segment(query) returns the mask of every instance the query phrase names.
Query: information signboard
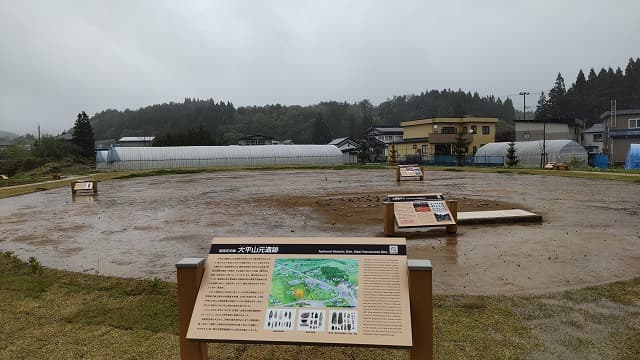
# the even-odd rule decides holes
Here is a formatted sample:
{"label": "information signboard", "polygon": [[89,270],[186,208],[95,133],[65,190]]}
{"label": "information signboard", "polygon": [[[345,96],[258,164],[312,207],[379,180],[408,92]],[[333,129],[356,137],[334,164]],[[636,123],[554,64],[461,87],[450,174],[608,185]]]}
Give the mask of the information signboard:
{"label": "information signboard", "polygon": [[323,343],[375,345],[407,347],[412,345],[410,320],[406,242],[404,238],[215,238],[210,250],[187,334],[187,339],[232,342]]}
{"label": "information signboard", "polygon": [[402,194],[398,195],[388,195],[385,200],[393,202],[395,219],[399,228],[415,227],[438,226],[455,225],[456,223],[446,203],[442,194]]}
{"label": "information signboard", "polygon": [[89,181],[85,181],[87,182],[78,182],[74,183],[74,190],[77,191],[85,191],[92,190],[93,188],[93,182]]}
{"label": "information signboard", "polygon": [[399,166],[400,176],[403,177],[419,177],[423,176],[423,172],[419,166]]}

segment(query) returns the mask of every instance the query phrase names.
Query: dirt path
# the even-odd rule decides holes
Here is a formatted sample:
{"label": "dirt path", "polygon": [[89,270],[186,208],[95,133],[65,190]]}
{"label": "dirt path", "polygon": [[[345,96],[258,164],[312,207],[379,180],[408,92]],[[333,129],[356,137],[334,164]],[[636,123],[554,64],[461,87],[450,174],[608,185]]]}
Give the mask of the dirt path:
{"label": "dirt path", "polygon": [[439,229],[407,233],[409,257],[432,259],[434,266],[434,290],[438,293],[494,294],[499,293],[537,293],[600,283],[640,276],[640,194],[638,184],[622,182],[559,177],[461,172],[428,172],[425,181],[395,183],[393,170],[294,170],[290,171],[239,171],[165,176],[102,182],[99,197],[72,200],[67,187],[0,200],[0,250],[12,250],[22,257],[35,256],[45,265],[64,269],[121,276],[175,279],[174,265],[180,258],[206,255],[212,236],[382,236],[382,195],[403,192],[442,192],[449,198],[460,200],[460,210],[487,210],[517,207],[543,214],[544,223],[536,225],[460,225],[458,236],[449,236]]}

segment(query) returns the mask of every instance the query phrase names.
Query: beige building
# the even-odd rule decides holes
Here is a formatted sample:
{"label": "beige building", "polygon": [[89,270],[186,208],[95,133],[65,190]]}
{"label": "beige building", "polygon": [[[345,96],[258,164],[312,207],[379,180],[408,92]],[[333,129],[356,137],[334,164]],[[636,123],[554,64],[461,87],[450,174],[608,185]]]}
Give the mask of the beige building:
{"label": "beige building", "polygon": [[515,141],[520,142],[525,141],[550,140],[572,140],[580,144],[583,144],[584,121],[576,118],[554,118],[543,120],[518,120],[514,121],[515,125]]}
{"label": "beige building", "polygon": [[608,111],[600,116],[605,128],[604,141],[604,152],[609,154],[609,162],[615,165],[620,165],[624,163],[631,144],[640,144],[640,109],[632,109],[628,110],[618,110],[615,117]]}
{"label": "beige building", "polygon": [[434,118],[417,120],[402,122],[401,125],[404,131],[404,138],[402,142],[394,144],[400,157],[416,155],[424,156],[443,155],[453,155],[457,135],[461,134],[469,143],[467,150],[470,155],[485,144],[495,142],[496,124],[499,118],[475,117],[468,116],[457,118]]}

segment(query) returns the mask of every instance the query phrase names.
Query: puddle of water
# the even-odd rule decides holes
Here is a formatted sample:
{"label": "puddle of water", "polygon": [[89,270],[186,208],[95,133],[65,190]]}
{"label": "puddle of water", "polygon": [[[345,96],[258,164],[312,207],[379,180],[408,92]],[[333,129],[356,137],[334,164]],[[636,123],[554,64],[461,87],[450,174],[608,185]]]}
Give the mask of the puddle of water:
{"label": "puddle of water", "polygon": [[640,275],[640,231],[635,210],[640,199],[636,184],[571,178],[427,171],[425,181],[396,183],[394,170],[294,170],[290,171],[246,171],[177,175],[101,182],[99,197],[71,199],[68,187],[0,200],[0,250],[13,250],[24,259],[34,255],[45,265],[61,269],[118,276],[175,279],[175,262],[185,257],[205,257],[213,236],[382,236],[383,208],[378,199],[386,194],[440,192],[451,198],[460,199],[459,205],[485,210],[495,207],[516,205],[544,215],[544,223],[539,225],[459,226],[459,234],[453,237],[439,230],[407,233],[409,258],[430,258],[434,265],[434,291],[438,293],[492,294],[497,293],[532,293],[586,286]]}

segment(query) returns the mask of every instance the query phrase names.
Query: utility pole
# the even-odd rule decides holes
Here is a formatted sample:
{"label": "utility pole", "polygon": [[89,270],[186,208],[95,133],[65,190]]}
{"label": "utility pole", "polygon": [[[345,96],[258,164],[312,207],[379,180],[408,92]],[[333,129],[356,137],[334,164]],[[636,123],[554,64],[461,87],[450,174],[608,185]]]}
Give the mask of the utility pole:
{"label": "utility pole", "polygon": [[526,96],[529,95],[530,95],[530,93],[525,91],[522,91],[518,94],[522,96],[523,96],[523,120],[526,120]]}

